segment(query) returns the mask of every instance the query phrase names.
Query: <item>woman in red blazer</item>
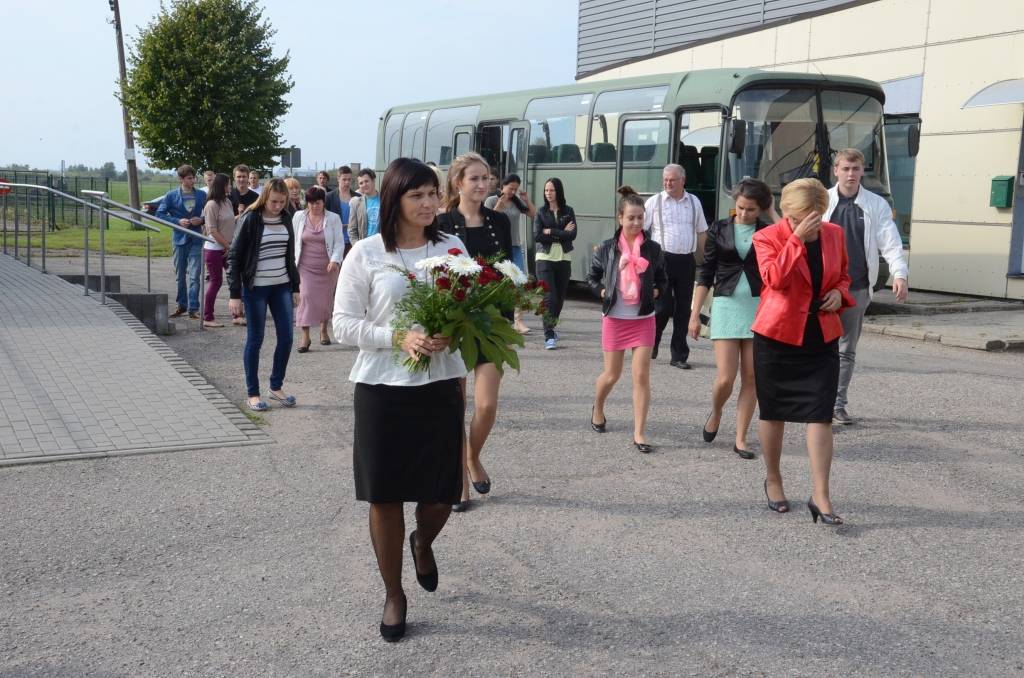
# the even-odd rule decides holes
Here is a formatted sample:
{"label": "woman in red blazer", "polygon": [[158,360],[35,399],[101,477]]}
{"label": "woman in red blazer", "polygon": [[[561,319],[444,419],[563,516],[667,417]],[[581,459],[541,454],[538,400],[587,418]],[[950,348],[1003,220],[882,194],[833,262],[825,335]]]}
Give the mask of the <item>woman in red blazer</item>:
{"label": "woman in red blazer", "polygon": [[755,382],[760,409],[759,435],[767,472],[764,488],[769,508],[780,513],[790,510],[783,489],[780,462],[785,421],[806,423],[813,489],[807,504],[815,523],[820,518],[824,524],[837,525],[844,521],[834,513],[829,492],[829,476],[833,452],[832,413],[839,375],[838,340],[843,332],[839,311],[856,304],[849,292],[850,278],[843,229],[820,219],[828,204],[828,192],[817,179],[799,179],[783,188],[780,204],[783,220],[754,234],[753,242],[763,283],[761,299],[753,326]]}

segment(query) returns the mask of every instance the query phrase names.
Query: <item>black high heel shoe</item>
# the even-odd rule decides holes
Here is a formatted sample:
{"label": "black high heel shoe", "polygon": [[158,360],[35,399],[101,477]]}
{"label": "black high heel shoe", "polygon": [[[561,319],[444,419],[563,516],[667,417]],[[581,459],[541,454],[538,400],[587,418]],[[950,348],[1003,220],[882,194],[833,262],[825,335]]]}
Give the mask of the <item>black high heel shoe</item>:
{"label": "black high heel shoe", "polygon": [[379,631],[382,638],[387,642],[396,642],[404,636],[406,631],[407,600],[403,593],[402,602],[402,619],[399,623],[390,625],[386,624],[382,620],[379,626]]}
{"label": "black high heel shoe", "polygon": [[814,503],[812,498],[810,498],[807,503],[808,508],[811,514],[813,522],[816,524],[820,518],[823,524],[833,526],[841,525],[845,523],[842,517],[832,513],[823,513]]}
{"label": "black high heel shoe", "polygon": [[739,448],[734,444],[733,452],[741,458],[748,460],[755,458],[755,454],[749,450]]}
{"label": "black high heel shoe", "polygon": [[767,490],[767,479],[764,480],[764,490],[767,501],[768,508],[773,511],[779,513],[788,513],[790,508],[789,500],[772,501],[769,496]]}
{"label": "black high heel shoe", "polygon": [[438,584],[438,571],[436,565],[436,561],[433,571],[426,574],[420,574],[416,557],[416,530],[410,533],[409,541],[414,563],[414,567],[417,580],[421,587],[430,592],[436,591]]}
{"label": "black high heel shoe", "polygon": [[706,427],[710,419],[713,415],[713,411],[706,420],[702,430],[703,441],[709,443],[714,441],[718,432],[717,428],[715,431],[708,431]]}
{"label": "black high heel shoe", "polygon": [[491,489],[491,483],[490,479],[479,481],[472,480],[470,477],[471,484],[476,492],[482,495],[489,493]]}
{"label": "black high heel shoe", "polygon": [[592,407],[592,413],[590,423],[592,430],[599,433],[605,433],[606,431],[607,420],[605,417],[605,421],[599,424],[595,423],[593,420],[594,407]]}
{"label": "black high heel shoe", "polygon": [[456,513],[461,513],[467,511],[469,508],[470,503],[468,499],[465,501],[461,501],[455,504],[453,504],[451,510]]}
{"label": "black high heel shoe", "polygon": [[632,441],[637,450],[644,454],[648,454],[654,452],[654,447],[649,444]]}

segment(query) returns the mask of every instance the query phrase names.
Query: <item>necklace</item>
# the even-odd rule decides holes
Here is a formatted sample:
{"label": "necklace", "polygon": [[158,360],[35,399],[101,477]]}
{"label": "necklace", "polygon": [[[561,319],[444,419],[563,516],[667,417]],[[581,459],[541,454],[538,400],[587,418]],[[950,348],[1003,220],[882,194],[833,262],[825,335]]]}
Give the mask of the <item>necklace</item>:
{"label": "necklace", "polygon": [[[402,262],[403,268],[408,272],[412,272],[409,267],[406,261],[401,247],[396,247],[396,249]],[[428,240],[422,247],[427,248],[424,254],[424,258],[428,257],[430,253],[430,248],[431,242]],[[420,274],[414,272],[418,279],[419,275]],[[421,249],[419,248],[411,248],[414,249]]]}

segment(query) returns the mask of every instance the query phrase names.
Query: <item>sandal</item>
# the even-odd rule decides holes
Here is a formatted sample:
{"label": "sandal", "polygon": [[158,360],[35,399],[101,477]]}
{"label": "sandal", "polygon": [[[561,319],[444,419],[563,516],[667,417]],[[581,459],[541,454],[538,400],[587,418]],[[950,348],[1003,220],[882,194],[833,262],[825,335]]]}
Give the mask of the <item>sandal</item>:
{"label": "sandal", "polygon": [[287,395],[283,398],[276,396],[272,393],[268,396],[270,400],[278,402],[285,407],[294,407],[297,403],[296,398],[292,395]]}
{"label": "sandal", "polygon": [[266,411],[270,408],[267,403],[261,400],[255,402],[247,401],[247,405],[250,410],[258,412]]}

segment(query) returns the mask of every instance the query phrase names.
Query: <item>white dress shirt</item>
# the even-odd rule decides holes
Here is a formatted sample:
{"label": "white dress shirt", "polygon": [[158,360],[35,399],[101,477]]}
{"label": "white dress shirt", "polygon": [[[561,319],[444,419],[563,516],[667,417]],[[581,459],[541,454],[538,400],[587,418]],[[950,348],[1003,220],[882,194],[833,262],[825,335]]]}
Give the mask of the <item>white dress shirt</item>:
{"label": "white dress shirt", "polygon": [[431,355],[429,371],[412,373],[401,363],[405,356],[397,355],[392,345],[394,310],[395,305],[409,289],[409,282],[404,273],[394,268],[405,269],[425,281],[427,273],[416,269],[414,263],[427,257],[446,255],[450,248],[467,249],[458,237],[443,234],[440,242],[413,249],[402,249],[387,253],[380,233],[355,242],[343,263],[336,291],[333,318],[334,334],[339,343],[356,346],[360,349],[348,379],[355,383],[415,386],[465,376],[467,372],[460,353],[445,351]]}
{"label": "white dress shirt", "polygon": [[697,243],[696,235],[708,231],[708,225],[699,199],[691,193],[684,192],[683,196],[677,200],[671,197],[665,190],[648,199],[645,204],[645,230],[649,230],[653,240],[659,243],[664,251],[673,254],[688,254],[696,251]]}

